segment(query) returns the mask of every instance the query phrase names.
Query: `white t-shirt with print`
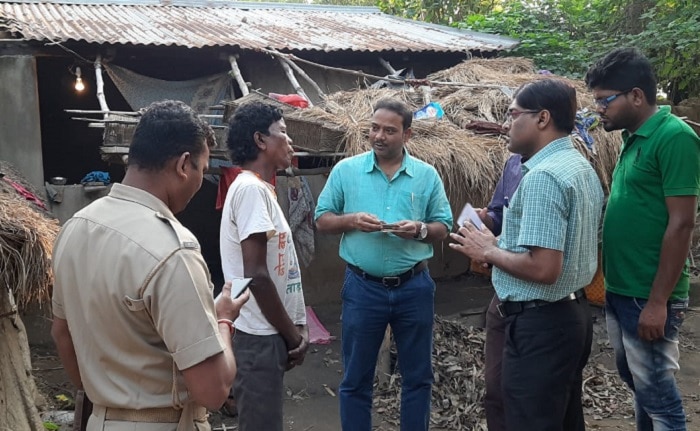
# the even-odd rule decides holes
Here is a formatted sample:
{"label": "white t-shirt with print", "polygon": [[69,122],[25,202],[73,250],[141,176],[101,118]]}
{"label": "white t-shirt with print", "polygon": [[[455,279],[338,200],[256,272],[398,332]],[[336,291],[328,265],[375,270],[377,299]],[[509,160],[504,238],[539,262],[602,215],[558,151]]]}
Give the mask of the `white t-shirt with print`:
{"label": "white t-shirt with print", "polygon": [[[300,270],[290,228],[277,201],[273,186],[259,178],[256,174],[250,171],[243,171],[237,177],[228,190],[223,210],[220,232],[220,248],[223,273],[225,281],[244,277],[241,241],[256,233],[266,233],[268,238],[267,247],[267,263],[268,271],[283,305],[294,324],[301,325],[306,324],[306,317]],[[235,322],[237,328],[247,333],[257,335],[269,335],[279,333],[263,315],[253,295],[243,307],[238,318]]]}

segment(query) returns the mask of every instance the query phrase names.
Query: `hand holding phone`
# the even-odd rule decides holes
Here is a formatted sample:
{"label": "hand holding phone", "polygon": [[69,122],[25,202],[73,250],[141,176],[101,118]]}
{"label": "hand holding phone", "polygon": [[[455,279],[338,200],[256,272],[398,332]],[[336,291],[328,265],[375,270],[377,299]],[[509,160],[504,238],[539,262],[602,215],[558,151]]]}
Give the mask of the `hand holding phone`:
{"label": "hand holding phone", "polygon": [[388,232],[399,231],[401,227],[397,224],[393,223],[383,223],[382,221],[381,228],[381,232]]}
{"label": "hand holding phone", "polygon": [[235,320],[238,316],[241,308],[248,300],[250,295],[246,292],[252,280],[251,278],[245,278],[241,279],[235,279],[225,283],[220,294],[214,299],[214,303],[217,315],[217,318]]}

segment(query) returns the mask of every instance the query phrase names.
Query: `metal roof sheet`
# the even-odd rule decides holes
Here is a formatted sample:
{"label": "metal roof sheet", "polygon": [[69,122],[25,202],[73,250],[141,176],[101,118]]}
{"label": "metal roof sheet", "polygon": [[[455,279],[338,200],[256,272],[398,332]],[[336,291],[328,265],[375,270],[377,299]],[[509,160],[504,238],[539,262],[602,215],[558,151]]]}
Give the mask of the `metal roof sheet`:
{"label": "metal roof sheet", "polygon": [[224,1],[168,0],[132,0],[125,2],[100,0],[52,2],[21,1],[0,1],[0,26],[22,38],[29,40],[46,40],[62,42],[71,40],[103,44],[167,45],[197,48],[212,46],[232,46],[244,49],[271,48],[281,50],[350,51],[425,51],[442,52],[491,51],[511,48],[518,44],[516,40],[499,36],[473,32],[400,18],[382,13],[376,8],[337,7],[272,3],[237,3]]}

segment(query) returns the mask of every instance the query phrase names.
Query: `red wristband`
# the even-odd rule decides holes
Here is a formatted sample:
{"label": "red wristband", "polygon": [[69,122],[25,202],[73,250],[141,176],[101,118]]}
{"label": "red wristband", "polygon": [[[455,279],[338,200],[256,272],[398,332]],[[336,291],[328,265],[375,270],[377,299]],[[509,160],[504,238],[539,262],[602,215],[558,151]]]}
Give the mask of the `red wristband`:
{"label": "red wristband", "polygon": [[230,331],[231,335],[234,335],[235,333],[235,328],[234,323],[232,320],[228,319],[218,319],[217,322],[219,324],[223,324],[227,325]]}

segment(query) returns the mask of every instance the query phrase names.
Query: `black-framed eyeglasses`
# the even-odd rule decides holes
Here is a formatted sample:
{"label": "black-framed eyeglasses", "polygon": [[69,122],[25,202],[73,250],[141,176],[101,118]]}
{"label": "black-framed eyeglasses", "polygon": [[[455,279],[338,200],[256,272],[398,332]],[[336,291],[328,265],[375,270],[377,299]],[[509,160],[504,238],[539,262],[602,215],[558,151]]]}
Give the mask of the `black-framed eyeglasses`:
{"label": "black-framed eyeglasses", "polygon": [[506,116],[505,121],[507,123],[512,121],[516,119],[520,116],[524,114],[529,114],[538,113],[541,111],[537,110],[526,110],[510,109],[506,112]]}
{"label": "black-framed eyeglasses", "polygon": [[604,98],[595,99],[594,102],[596,106],[601,108],[603,109],[607,109],[610,103],[619,97],[627,94],[633,90],[631,89],[615,94],[609,96]]}

